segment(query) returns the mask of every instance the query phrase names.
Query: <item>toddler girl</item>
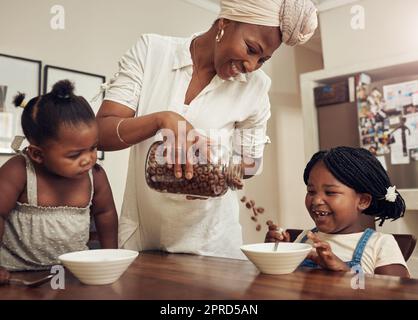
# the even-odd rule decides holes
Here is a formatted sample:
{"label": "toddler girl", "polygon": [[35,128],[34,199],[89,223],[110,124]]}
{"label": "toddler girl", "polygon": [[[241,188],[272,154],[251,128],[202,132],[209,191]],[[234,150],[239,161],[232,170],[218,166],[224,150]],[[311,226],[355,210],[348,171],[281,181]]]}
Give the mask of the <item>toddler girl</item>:
{"label": "toddler girl", "polygon": [[[10,276],[9,271],[47,269],[58,263],[57,258],[64,253],[88,249],[87,244],[89,237],[90,215],[93,216],[102,248],[117,248],[117,237],[118,221],[111,189],[104,170],[96,162],[96,157],[98,138],[98,129],[93,111],[88,103],[83,97],[74,95],[74,86],[66,79],[55,84],[51,92],[30,100],[24,108],[21,121],[23,130],[29,145],[25,150],[7,161],[0,169],[0,241],[0,282],[7,282]],[[23,106],[24,94],[19,94],[14,101],[16,106]]]}

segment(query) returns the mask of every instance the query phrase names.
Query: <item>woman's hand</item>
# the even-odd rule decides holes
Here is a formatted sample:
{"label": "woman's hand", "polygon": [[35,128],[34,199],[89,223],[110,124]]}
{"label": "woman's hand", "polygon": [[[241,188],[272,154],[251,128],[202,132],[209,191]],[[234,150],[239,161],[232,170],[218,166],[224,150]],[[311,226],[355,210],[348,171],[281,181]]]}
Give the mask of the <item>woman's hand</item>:
{"label": "woman's hand", "polygon": [[267,222],[267,223],[269,230],[266,234],[265,241],[266,242],[291,242],[290,239],[290,234],[282,229],[277,227],[277,225],[276,225],[270,221]]}
{"label": "woman's hand", "polygon": [[309,230],[307,236],[313,243],[314,250],[306,257],[311,260],[320,266],[324,269],[335,271],[351,271],[347,264],[335,255],[332,251],[330,245],[326,242],[321,240],[318,235],[310,231]]}
{"label": "woman's hand", "polygon": [[0,268],[0,285],[8,284],[9,282],[10,277],[10,273],[5,269],[1,267]]}
{"label": "woman's hand", "polygon": [[[192,125],[183,117],[175,112],[168,111],[166,112],[161,112],[158,118],[158,127],[164,131],[162,133],[165,139],[167,146],[167,157],[172,161],[168,163],[174,163],[174,173],[177,178],[181,178],[183,174],[182,169],[182,164],[185,164],[185,170],[184,174],[186,179],[190,180],[193,176],[193,163],[195,155],[195,151],[204,152],[209,158],[209,147],[208,149],[209,140],[205,136],[198,134]],[[170,156],[175,158],[169,158]]]}

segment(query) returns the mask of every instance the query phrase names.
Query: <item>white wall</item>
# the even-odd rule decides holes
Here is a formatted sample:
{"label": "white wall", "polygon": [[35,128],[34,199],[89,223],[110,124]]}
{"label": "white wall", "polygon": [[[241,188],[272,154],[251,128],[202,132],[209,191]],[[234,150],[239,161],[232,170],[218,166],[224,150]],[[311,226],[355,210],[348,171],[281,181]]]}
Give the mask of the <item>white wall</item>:
{"label": "white wall", "polygon": [[[418,0],[362,0],[355,3],[320,13],[321,32],[325,69],[341,66],[356,64],[361,62],[381,59],[403,54],[418,50],[418,38],[417,34],[418,26]],[[365,11],[365,26],[364,30],[353,30],[351,27],[351,21],[354,15],[350,11],[354,5],[361,5]]]}
{"label": "white wall", "polygon": [[272,89],[272,102],[275,109],[273,113],[275,117],[273,122],[277,128],[275,137],[278,155],[277,159],[278,173],[278,193],[279,207],[278,218],[281,225],[286,228],[307,228],[313,225],[304,205],[304,200],[306,192],[306,187],[303,181],[303,171],[305,167],[303,132],[303,121],[300,95],[299,74],[323,68],[322,55],[319,53],[303,47],[298,47],[292,48],[286,47],[280,52],[274,65],[274,86]]}

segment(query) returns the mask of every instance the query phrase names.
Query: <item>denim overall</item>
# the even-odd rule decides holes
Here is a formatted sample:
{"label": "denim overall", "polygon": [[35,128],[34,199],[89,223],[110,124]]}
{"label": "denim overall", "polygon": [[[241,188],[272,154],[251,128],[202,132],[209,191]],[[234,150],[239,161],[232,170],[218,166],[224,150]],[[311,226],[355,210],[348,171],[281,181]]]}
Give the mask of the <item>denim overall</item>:
{"label": "denim overall", "polygon": [[[351,268],[356,265],[360,265],[361,260],[364,250],[369,239],[374,232],[374,230],[369,228],[367,228],[364,232],[357,245],[353,254],[352,260],[345,263],[347,264],[349,268]],[[318,268],[319,266],[311,260],[309,259],[305,259],[300,265],[300,266],[313,268]],[[307,235],[306,235],[302,238],[301,243],[305,243],[307,239]],[[317,232],[318,230],[319,229],[315,228],[311,230],[313,232]]]}

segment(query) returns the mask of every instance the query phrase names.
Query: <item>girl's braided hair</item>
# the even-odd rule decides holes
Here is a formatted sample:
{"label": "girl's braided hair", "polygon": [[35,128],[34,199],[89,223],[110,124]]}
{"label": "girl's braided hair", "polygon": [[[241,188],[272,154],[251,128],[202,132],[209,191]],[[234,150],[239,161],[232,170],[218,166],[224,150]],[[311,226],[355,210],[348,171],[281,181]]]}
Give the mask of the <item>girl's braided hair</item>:
{"label": "girl's braided hair", "polygon": [[322,161],[335,178],[345,185],[353,189],[358,193],[366,193],[372,195],[372,200],[370,206],[362,212],[365,214],[375,216],[375,220],[380,222],[379,227],[383,224],[386,219],[390,219],[395,220],[403,216],[405,211],[405,202],[401,195],[396,191],[397,196],[394,202],[387,201],[385,197],[388,187],[392,186],[386,171],[374,155],[366,149],[341,146],[324,151],[320,151],[314,154],[304,170],[303,179],[307,186],[310,173],[315,164]]}

